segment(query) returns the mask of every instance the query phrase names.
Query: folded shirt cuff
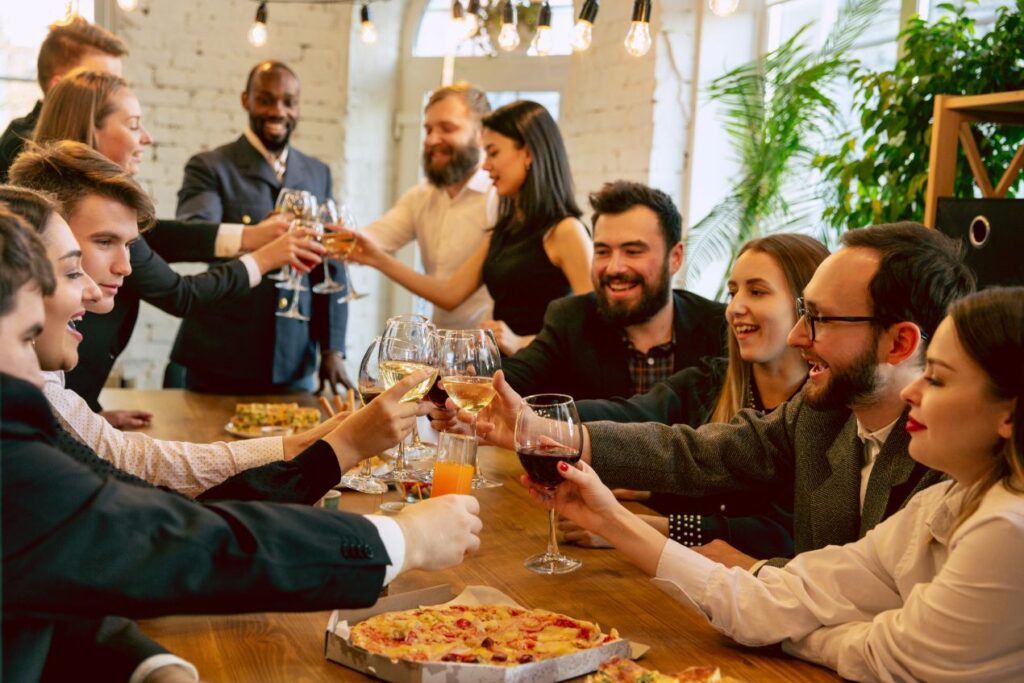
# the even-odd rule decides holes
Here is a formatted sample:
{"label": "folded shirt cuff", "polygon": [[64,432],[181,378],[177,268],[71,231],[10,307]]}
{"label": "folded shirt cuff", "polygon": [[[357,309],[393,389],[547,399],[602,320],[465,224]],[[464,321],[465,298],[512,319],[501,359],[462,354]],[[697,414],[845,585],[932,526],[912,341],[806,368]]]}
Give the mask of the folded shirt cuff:
{"label": "folded shirt cuff", "polygon": [[151,656],[141,662],[134,670],[129,680],[129,683],[144,683],[147,677],[158,669],[170,666],[178,666],[188,671],[194,680],[199,682],[199,677],[198,672],[195,666],[189,662],[175,655],[168,653],[163,653]]}
{"label": "folded shirt cuff", "polygon": [[391,561],[391,564],[387,567],[384,579],[384,585],[389,584],[402,570],[405,559],[406,544],[401,528],[395,520],[381,515],[364,515],[364,517],[376,527]]}
{"label": "folded shirt cuff", "polygon": [[255,288],[262,281],[262,273],[261,273],[254,257],[250,254],[247,254],[240,257],[240,261],[245,267],[248,275],[248,279],[250,288]]}
{"label": "folded shirt cuff", "polygon": [[242,224],[224,223],[219,226],[214,245],[214,255],[218,258],[234,258],[241,252],[242,238],[243,232],[246,226]]}

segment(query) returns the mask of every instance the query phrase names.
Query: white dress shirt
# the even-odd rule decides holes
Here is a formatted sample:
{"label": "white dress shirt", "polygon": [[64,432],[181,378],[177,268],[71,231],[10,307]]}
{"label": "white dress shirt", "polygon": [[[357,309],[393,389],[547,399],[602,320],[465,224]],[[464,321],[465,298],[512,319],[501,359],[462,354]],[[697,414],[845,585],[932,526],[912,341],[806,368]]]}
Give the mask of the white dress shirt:
{"label": "white dress shirt", "polygon": [[857,435],[863,445],[863,453],[864,463],[861,469],[860,482],[860,504],[862,512],[872,469],[883,445],[888,438],[893,428],[900,418],[898,417],[892,422],[878,430],[871,432],[857,420]]}
{"label": "white dress shirt", "polygon": [[193,497],[241,471],[282,459],[284,454],[282,437],[270,437],[232,442],[217,442],[205,444],[159,440],[139,432],[124,432],[112,426],[101,416],[91,410],[84,399],[64,386],[64,372],[44,372],[45,381],[43,392],[62,426],[74,437],[94,450],[98,456],[109,461],[117,467],[156,485],[168,487]]}
{"label": "white dress shirt", "polygon": [[978,510],[958,528],[952,529],[963,498],[963,488],[945,481],[917,494],[904,508],[854,543],[803,553],[781,568],[765,566],[756,577],[740,568],[728,569],[670,540],[660,559],[655,583],[681,601],[696,605],[717,629],[744,644],[758,646],[782,641],[787,652],[836,669],[842,677],[859,681],[1024,681],[1024,587],[1020,567],[1024,565],[1024,497],[998,484],[986,493]]}
{"label": "white dress shirt", "polygon": [[[488,174],[480,168],[454,197],[450,197],[445,189],[434,186],[425,180],[405,193],[393,208],[362,230],[386,251],[393,252],[415,239],[418,245],[425,273],[429,276],[444,279],[452,277],[462,264],[469,259],[485,239],[497,216],[497,196]],[[481,287],[451,312],[435,307],[432,318],[438,327],[448,329],[476,328],[481,319],[490,315],[493,303],[485,287]]]}

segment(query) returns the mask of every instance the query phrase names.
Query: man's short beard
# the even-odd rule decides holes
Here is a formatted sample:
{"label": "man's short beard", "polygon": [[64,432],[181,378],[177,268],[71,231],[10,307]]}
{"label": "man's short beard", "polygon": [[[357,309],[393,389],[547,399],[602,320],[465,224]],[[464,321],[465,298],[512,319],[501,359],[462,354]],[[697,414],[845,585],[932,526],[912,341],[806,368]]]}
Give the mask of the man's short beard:
{"label": "man's short beard", "polygon": [[804,393],[806,403],[813,408],[820,410],[837,409],[869,404],[879,395],[881,389],[877,369],[876,351],[878,336],[876,331],[869,347],[861,354],[853,360],[847,369],[837,372],[834,366],[829,366],[830,380],[818,393],[810,382],[806,386]]}
{"label": "man's short beard", "polygon": [[264,118],[250,115],[250,128],[268,151],[274,153],[281,151],[289,144],[291,136],[297,127],[297,121],[292,124],[290,128],[288,128],[283,141],[267,141],[263,136],[262,127],[261,123]]}
{"label": "man's short beard", "polygon": [[433,168],[430,162],[430,150],[424,150],[422,157],[422,166],[429,182],[435,186],[441,188],[457,184],[465,179],[479,165],[480,155],[480,148],[475,144],[461,146],[451,146],[451,159],[440,168]]}
{"label": "man's short beard", "polygon": [[599,315],[607,324],[617,327],[626,327],[643,323],[649,320],[656,314],[670,301],[671,291],[671,275],[667,262],[658,280],[649,286],[646,282],[641,282],[642,291],[640,300],[634,305],[630,306],[622,302],[611,303],[607,298],[604,287],[609,281],[615,281],[615,277],[602,277],[595,288],[595,292]]}

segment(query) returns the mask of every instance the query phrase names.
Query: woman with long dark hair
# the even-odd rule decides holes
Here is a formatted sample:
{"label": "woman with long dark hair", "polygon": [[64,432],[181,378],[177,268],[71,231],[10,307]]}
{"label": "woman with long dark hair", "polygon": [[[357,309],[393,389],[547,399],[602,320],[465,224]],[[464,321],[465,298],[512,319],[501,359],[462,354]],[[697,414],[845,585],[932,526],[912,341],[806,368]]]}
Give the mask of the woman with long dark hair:
{"label": "woman with long dark hair", "polygon": [[375,267],[394,281],[446,311],[456,307],[484,283],[494,301],[493,321],[483,323],[492,329],[504,353],[511,354],[528,343],[541,327],[548,302],[571,293],[580,294],[593,290],[590,274],[592,246],[574,198],[574,187],[564,143],[555,121],[542,105],[522,99],[499,108],[483,119],[484,169],[489,172],[500,200],[498,219],[491,234],[469,260],[449,280],[441,280],[418,273],[362,238],[350,260]]}

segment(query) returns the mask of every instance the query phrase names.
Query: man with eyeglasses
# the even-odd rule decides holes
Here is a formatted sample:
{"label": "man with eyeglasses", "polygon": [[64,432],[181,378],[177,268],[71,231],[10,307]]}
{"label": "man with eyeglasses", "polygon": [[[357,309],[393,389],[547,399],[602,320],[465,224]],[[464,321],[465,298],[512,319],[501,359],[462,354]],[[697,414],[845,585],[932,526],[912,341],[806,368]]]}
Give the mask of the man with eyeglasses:
{"label": "man with eyeglasses", "polygon": [[[809,379],[800,394],[765,417],[744,409],[729,424],[711,424],[695,429],[683,425],[588,423],[585,428],[583,458],[591,463],[607,485],[666,492],[686,496],[702,496],[751,491],[792,483],[794,490],[794,536],[796,553],[854,541],[903,506],[913,494],[937,482],[942,475],[913,461],[908,455],[907,410],[899,391],[922,371],[925,345],[952,301],[974,290],[974,277],[961,261],[959,243],[916,223],[903,222],[854,230],[843,235],[842,248],[823,261],[806,287],[799,305],[800,318],[789,334],[789,344],[799,349],[810,366]],[[508,415],[518,398],[504,385],[490,412],[481,414],[480,431],[500,443],[508,431]],[[758,570],[764,563],[743,555],[720,540],[703,547],[703,554],[726,564]],[[788,560],[777,557],[766,562],[780,567]]]}

